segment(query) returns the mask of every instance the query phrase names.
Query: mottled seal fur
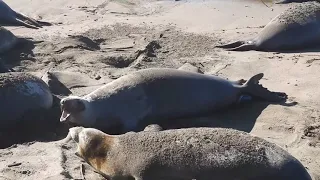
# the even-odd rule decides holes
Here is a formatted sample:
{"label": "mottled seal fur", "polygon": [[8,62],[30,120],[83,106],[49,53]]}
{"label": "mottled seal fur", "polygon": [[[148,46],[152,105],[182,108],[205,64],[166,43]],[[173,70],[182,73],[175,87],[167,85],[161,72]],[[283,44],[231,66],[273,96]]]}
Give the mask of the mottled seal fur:
{"label": "mottled seal fur", "polygon": [[0,73],[0,111],[1,116],[0,121],[0,127],[2,128],[7,125],[11,125],[15,123],[17,119],[29,111],[44,109],[49,109],[52,105],[53,98],[51,93],[47,85],[39,78],[28,73],[16,72],[10,72],[6,73]]}
{"label": "mottled seal fur", "polygon": [[263,139],[238,130],[219,128],[195,128],[179,129],[160,131],[146,131],[135,133],[128,133],[120,135],[109,135],[92,128],[74,127],[69,129],[70,136],[77,143],[78,149],[76,154],[83,159],[105,177],[109,180],[134,178],[136,180],[158,180],[162,179],[177,180],[210,180],[214,179],[233,180],[282,180],[286,179],[295,180],[311,180],[310,176],[302,164],[295,158],[287,152],[278,146]]}
{"label": "mottled seal fur", "polygon": [[15,11],[8,6],[4,1],[0,0],[0,25],[7,25],[24,26],[30,28],[37,29],[42,27],[42,24],[51,25],[50,23],[45,22],[41,22],[33,19]]}
{"label": "mottled seal fur", "polygon": [[309,47],[318,46],[320,45],[320,3],[314,1],[308,2],[296,4],[290,7],[271,20],[258,34],[255,38],[245,41],[239,41],[228,44],[217,46],[215,47],[226,48],[229,50],[238,51],[246,51],[250,50],[265,51],[274,51],[295,50]]}
{"label": "mottled seal fur", "polygon": [[0,26],[0,53],[2,53],[8,50],[9,50],[17,44],[18,40],[18,38],[10,31]]}
{"label": "mottled seal fur", "polygon": [[[256,75],[250,78],[245,84],[241,85],[243,81],[233,82],[216,76],[203,74],[168,68],[148,68],[131,73],[109,83],[82,97],[74,96],[65,97],[60,101],[62,113],[60,120],[62,122],[70,122],[87,127],[98,127],[98,129],[107,129],[113,126],[121,127],[125,131],[135,130],[137,125],[143,121],[152,119],[153,120],[167,119],[183,117],[216,110],[226,107],[239,101],[244,94],[264,99],[265,101],[277,102],[281,101],[287,97],[285,93],[279,93],[271,92],[258,84],[263,75],[262,73]],[[147,122],[150,124],[158,122]]]}

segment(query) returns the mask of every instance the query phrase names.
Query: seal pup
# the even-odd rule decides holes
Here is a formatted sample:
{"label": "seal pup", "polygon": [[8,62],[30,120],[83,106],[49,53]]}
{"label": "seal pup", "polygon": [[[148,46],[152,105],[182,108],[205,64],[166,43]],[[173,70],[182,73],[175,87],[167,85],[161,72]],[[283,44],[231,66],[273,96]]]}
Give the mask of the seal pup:
{"label": "seal pup", "polygon": [[125,131],[134,131],[140,123],[152,120],[167,119],[184,117],[217,110],[238,102],[241,97],[246,94],[272,102],[278,102],[287,98],[286,93],[281,93],[271,92],[258,84],[263,75],[262,73],[256,75],[252,77],[244,84],[240,85],[235,81],[231,81],[215,76],[180,70],[169,68],[148,68],[131,73],[121,77],[105,85],[82,97],[76,96],[69,96],[62,99],[60,105],[62,113],[60,119],[61,122],[71,122],[82,126],[106,129],[116,126]]}
{"label": "seal pup", "polygon": [[46,22],[42,22],[35,20],[32,18],[26,16],[21,13],[19,13],[10,8],[3,0],[0,0],[0,25],[13,25],[24,26],[30,28],[37,29],[42,27],[42,24],[51,25],[50,23]]}
{"label": "seal pup", "polygon": [[72,139],[77,145],[76,155],[83,159],[105,177],[109,180],[131,178],[137,180],[184,179],[210,180],[215,179],[232,180],[236,179],[243,180],[265,180],[269,179],[282,180],[286,179],[295,180],[312,180],[304,166],[294,157],[277,145],[260,138],[238,130],[222,128],[190,128],[159,131],[145,131],[134,133],[129,133],[118,135],[112,135],[106,134],[99,130],[92,128],[74,127],[69,129],[69,133]]}
{"label": "seal pup", "polygon": [[28,73],[18,72],[10,72],[6,73],[0,73],[0,111],[1,116],[0,121],[0,127],[3,128],[10,125],[16,123],[16,120],[29,111],[41,109],[48,109],[52,106],[53,98],[51,93],[47,85],[39,78],[35,76]]}
{"label": "seal pup", "polygon": [[319,17],[320,9],[320,3],[312,1],[314,2],[308,2],[296,4],[286,10],[278,15],[274,18],[260,31],[256,37],[250,40],[243,41],[243,40],[238,41],[223,45],[216,46],[216,47],[234,51],[247,51],[251,50],[264,51],[274,51],[295,50],[308,47],[311,47],[315,45],[320,45],[320,15]]}

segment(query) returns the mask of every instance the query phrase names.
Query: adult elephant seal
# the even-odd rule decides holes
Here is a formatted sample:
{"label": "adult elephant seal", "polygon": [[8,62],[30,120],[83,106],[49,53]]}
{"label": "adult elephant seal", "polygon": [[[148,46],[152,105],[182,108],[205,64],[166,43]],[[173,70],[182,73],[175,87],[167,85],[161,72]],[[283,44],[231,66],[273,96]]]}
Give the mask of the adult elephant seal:
{"label": "adult elephant seal", "polygon": [[247,51],[251,50],[264,51],[276,51],[291,50],[295,50],[307,47],[318,46],[320,45],[320,3],[316,2],[306,2],[297,4],[287,9],[283,12],[277,16],[262,29],[256,37],[250,40],[246,41],[239,41],[224,45],[217,46],[215,47],[226,48],[229,50],[238,51]]}
{"label": "adult elephant seal", "polygon": [[72,139],[77,143],[78,148],[76,155],[82,158],[106,178],[111,180],[116,179],[155,180],[165,179],[174,180],[192,180],[190,179],[205,180],[219,179],[228,180],[265,180],[269,179],[282,180],[286,179],[295,180],[311,180],[310,176],[302,164],[295,158],[287,152],[278,146],[263,139],[238,130],[219,128],[195,128],[179,129],[159,131],[147,131],[135,133],[128,133],[120,135],[109,135],[92,128],[74,127],[69,129],[69,133]]}
{"label": "adult elephant seal", "polygon": [[26,113],[30,111],[44,109],[49,109],[52,105],[53,98],[51,93],[47,85],[39,78],[27,73],[17,72],[11,72],[7,73],[1,73],[0,76],[0,115],[1,113],[0,126],[1,128],[12,125],[21,117]]}
{"label": "adult elephant seal", "polygon": [[8,6],[4,1],[0,0],[0,25],[11,25],[24,26],[30,28],[37,29],[42,27],[42,25],[51,25],[50,23],[46,22],[41,22],[33,19],[15,11]]}
{"label": "adult elephant seal", "polygon": [[[243,81],[235,82],[226,80],[216,76],[168,68],[150,68],[137,71],[119,78],[82,97],[74,96],[69,96],[62,99],[60,105],[62,112],[60,119],[61,122],[71,122],[82,126],[91,127],[97,127],[100,129],[108,129],[112,127],[120,127],[124,132],[131,131],[135,131],[139,123],[154,120],[178,118],[221,109],[239,101],[245,95],[249,95],[261,98],[268,101],[279,102],[287,97],[285,93],[275,93],[269,91],[257,83],[263,76],[262,72],[250,78],[245,84],[241,85]],[[150,121],[146,123],[153,124]]]}
{"label": "adult elephant seal", "polygon": [[319,1],[317,0],[281,0],[274,3],[276,4],[280,4],[295,3],[299,3],[311,1]]}

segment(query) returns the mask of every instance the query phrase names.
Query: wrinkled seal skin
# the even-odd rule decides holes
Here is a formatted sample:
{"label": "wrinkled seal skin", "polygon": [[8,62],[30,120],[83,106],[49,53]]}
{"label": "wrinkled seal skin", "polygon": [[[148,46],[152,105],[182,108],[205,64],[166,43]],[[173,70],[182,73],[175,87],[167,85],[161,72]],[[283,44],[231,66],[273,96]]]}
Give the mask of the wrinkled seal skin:
{"label": "wrinkled seal skin", "polygon": [[15,11],[8,6],[4,1],[0,0],[0,25],[7,25],[24,26],[30,28],[37,29],[42,27],[42,23],[50,25],[50,23],[44,22],[40,22],[33,19]]}
{"label": "wrinkled seal skin", "polygon": [[6,29],[2,27],[0,27],[0,53],[2,53],[6,51],[11,49],[11,48],[15,46],[18,40],[18,39],[13,33]]}
{"label": "wrinkled seal skin", "polygon": [[110,180],[132,178],[136,180],[158,180],[162,179],[187,180],[195,179],[200,180],[210,180],[214,179],[233,180],[286,180],[311,180],[310,176],[302,164],[294,157],[280,147],[261,138],[252,136],[250,134],[237,130],[221,128],[195,128],[179,129],[160,131],[146,131],[135,133],[128,133],[120,135],[109,135],[92,128],[74,127],[69,129],[69,133],[72,139],[77,143],[78,147],[76,155],[82,158],[105,177]]}
{"label": "wrinkled seal skin", "polygon": [[0,111],[1,116],[0,121],[0,127],[3,128],[11,125],[15,123],[17,119],[21,117],[25,113],[32,110],[49,109],[52,105],[53,98],[51,93],[48,87],[41,79],[37,77],[27,73],[17,72],[11,72],[7,73],[0,73]]}
{"label": "wrinkled seal skin", "polygon": [[283,100],[287,97],[285,93],[279,93],[271,92],[258,84],[263,75],[262,73],[256,75],[250,78],[244,85],[240,84],[244,81],[231,81],[215,76],[168,68],[150,68],[137,71],[119,78],[82,97],[68,96],[60,101],[62,113],[60,120],[62,122],[70,122],[87,127],[96,127],[99,129],[108,129],[114,126],[121,127],[122,132],[135,131],[138,124],[147,120],[149,124],[158,122],[149,122],[149,120],[159,120],[183,117],[217,110],[228,106],[237,103],[243,94],[247,94],[271,102],[278,102]]}
{"label": "wrinkled seal skin", "polygon": [[246,41],[239,41],[224,45],[217,46],[215,47],[225,48],[229,50],[236,51],[247,51],[251,50],[264,51],[276,51],[295,50],[302,49],[308,47],[319,46],[320,42],[320,3],[314,1],[308,2],[295,4],[284,11],[277,16],[266,25],[262,30],[254,39]]}

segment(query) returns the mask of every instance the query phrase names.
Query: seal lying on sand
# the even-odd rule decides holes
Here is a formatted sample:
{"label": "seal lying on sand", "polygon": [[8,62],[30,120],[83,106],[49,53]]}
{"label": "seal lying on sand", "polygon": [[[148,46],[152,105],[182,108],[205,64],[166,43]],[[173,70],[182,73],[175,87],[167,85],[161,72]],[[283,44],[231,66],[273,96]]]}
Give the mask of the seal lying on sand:
{"label": "seal lying on sand", "polygon": [[41,109],[49,109],[52,105],[53,98],[51,93],[48,87],[41,79],[37,77],[27,73],[17,72],[11,72],[7,73],[1,73],[0,76],[0,112],[1,116],[0,121],[0,127],[2,128],[6,126],[12,124],[25,113],[29,111]]}
{"label": "seal lying on sand", "polygon": [[15,11],[8,6],[4,1],[0,0],[0,25],[12,25],[25,26],[25,27],[37,29],[42,27],[42,25],[51,25],[50,23],[46,22],[41,22],[33,19]]}
{"label": "seal lying on sand", "polygon": [[18,38],[10,31],[0,26],[0,53],[2,53],[10,49],[16,45],[18,41]]}
{"label": "seal lying on sand", "polygon": [[276,4],[280,4],[295,3],[299,3],[311,1],[318,1],[316,0],[281,0],[274,3]]}
{"label": "seal lying on sand", "polygon": [[228,48],[228,50],[239,51],[246,51],[250,50],[267,51],[295,50],[307,47],[311,47],[315,45],[320,46],[320,15],[320,3],[316,2],[306,2],[297,4],[287,9],[283,12],[270,21],[254,39],[246,41],[239,41],[224,45],[216,46],[222,48]]}
{"label": "seal lying on sand", "polygon": [[97,127],[100,129],[107,129],[114,126],[120,127],[125,131],[134,131],[140,122],[147,120],[168,119],[182,117],[217,110],[230,105],[239,101],[244,94],[264,99],[268,101],[277,102],[281,101],[287,97],[285,93],[277,93],[269,91],[257,83],[263,76],[262,72],[250,78],[244,85],[240,85],[236,82],[230,81],[216,76],[203,74],[168,68],[150,68],[137,71],[119,78],[99,88],[83,97],[73,96],[69,96],[62,99],[60,103],[62,114],[60,120],[61,122],[68,121],[82,126],[91,127]]}
{"label": "seal lying on sand", "polygon": [[136,180],[150,180],[171,179],[169,180],[185,179],[210,180],[215,179],[232,180],[236,179],[243,180],[265,180],[269,179],[282,180],[286,179],[295,180],[311,180],[310,176],[302,164],[295,158],[287,152],[278,146],[265,140],[237,130],[220,128],[195,128],[179,129],[160,131],[146,131],[135,133],[128,133],[120,135],[109,135],[92,128],[74,127],[69,129],[69,133],[72,139],[77,143],[78,149],[76,154],[107,178],[111,180],[119,178],[133,178]]}

